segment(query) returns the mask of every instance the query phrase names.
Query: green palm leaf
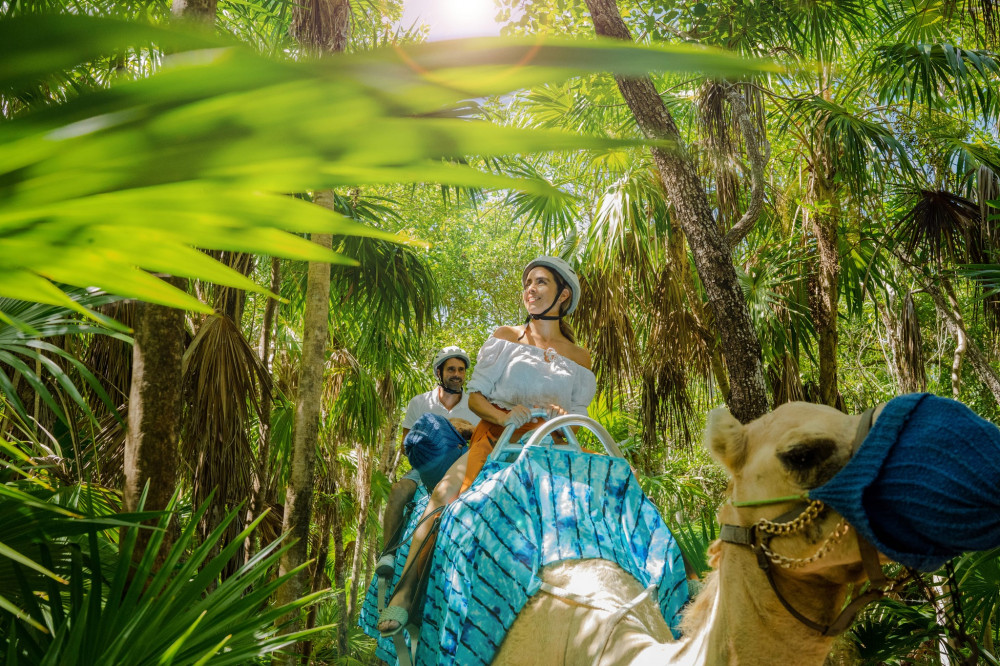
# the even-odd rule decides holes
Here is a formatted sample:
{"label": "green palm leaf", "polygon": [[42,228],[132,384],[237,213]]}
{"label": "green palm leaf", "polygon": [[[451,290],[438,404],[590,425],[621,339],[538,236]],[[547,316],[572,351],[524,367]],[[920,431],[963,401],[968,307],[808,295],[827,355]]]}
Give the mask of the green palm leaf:
{"label": "green palm leaf", "polygon": [[886,104],[905,100],[911,108],[918,103],[933,108],[957,102],[967,114],[996,115],[998,102],[994,88],[996,78],[1000,73],[1000,58],[988,51],[963,49],[953,44],[923,44],[899,43],[882,46],[874,50],[871,73],[880,86],[877,92],[880,102]]}
{"label": "green palm leaf", "polygon": [[48,596],[40,603],[35,601],[28,580],[20,576],[29,619],[15,619],[8,634],[6,654],[24,663],[53,664],[127,663],[146,664],[245,663],[322,628],[287,636],[276,636],[275,619],[324,597],[326,592],[308,595],[285,607],[269,607],[266,600],[292,573],[271,579],[270,572],[287,546],[276,542],[266,546],[233,575],[220,580],[222,570],[262,518],[258,519],[216,555],[211,555],[229,524],[237,518],[238,511],[232,511],[206,540],[192,551],[194,528],[208,504],[199,509],[167,553],[158,572],[154,567],[169,517],[163,517],[144,554],[133,567],[132,556],[141,517],[117,516],[116,524],[126,524],[119,554],[106,550],[101,522],[88,523],[82,548],[72,549],[66,565],[70,585],[48,588]]}
{"label": "green palm leaf", "polygon": [[[122,326],[105,316],[92,313],[93,321],[81,320],[76,311],[88,312],[119,299],[100,292],[89,292],[76,288],[64,292],[74,307],[69,308],[56,305],[0,298],[0,310],[6,314],[9,324],[0,323],[0,394],[24,424],[33,420],[22,401],[15,386],[15,373],[27,382],[56,417],[68,426],[72,424],[63,407],[60,393],[78,406],[86,418],[94,418],[91,409],[78,387],[85,384],[112,412],[116,407],[93,372],[74,356],[63,349],[48,342],[44,338],[97,334],[103,335],[130,343],[132,338],[121,332]],[[36,367],[44,372],[36,372]]]}

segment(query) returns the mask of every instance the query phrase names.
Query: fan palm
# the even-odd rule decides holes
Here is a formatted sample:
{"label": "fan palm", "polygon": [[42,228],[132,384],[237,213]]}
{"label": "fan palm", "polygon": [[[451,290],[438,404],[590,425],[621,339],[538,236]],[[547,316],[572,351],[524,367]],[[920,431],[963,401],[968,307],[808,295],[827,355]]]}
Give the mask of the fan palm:
{"label": "fan palm", "polygon": [[[287,546],[272,543],[234,574],[220,580],[222,570],[242,544],[242,539],[232,542],[214,557],[209,556],[236,513],[232,511],[203,543],[188,554],[202,508],[164,556],[164,566],[157,570],[154,566],[169,518],[163,519],[140,560],[133,562],[132,553],[143,516],[120,514],[113,519],[74,520],[67,529],[56,524],[41,547],[42,561],[51,563],[54,545],[71,533],[85,536],[78,548],[69,547],[59,567],[67,580],[50,575],[40,602],[19,561],[9,563],[18,578],[25,607],[17,619],[4,625],[6,663],[63,663],[198,664],[207,662],[237,664],[279,649],[308,633],[275,636],[274,619],[321,598],[325,592],[303,596],[288,606],[267,607],[267,597],[288,578],[287,574],[272,580],[270,570]],[[101,530],[125,524],[119,550]],[[252,524],[239,536],[244,539],[256,525]],[[34,527],[53,524],[32,520]]]}

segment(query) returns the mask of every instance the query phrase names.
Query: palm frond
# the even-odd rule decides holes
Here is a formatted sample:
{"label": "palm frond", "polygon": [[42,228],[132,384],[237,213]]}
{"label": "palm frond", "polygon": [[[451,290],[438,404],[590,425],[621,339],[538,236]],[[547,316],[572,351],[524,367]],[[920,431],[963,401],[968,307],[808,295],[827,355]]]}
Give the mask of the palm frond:
{"label": "palm frond", "polygon": [[865,118],[860,114],[843,105],[815,95],[793,103],[796,112],[805,117],[817,138],[824,146],[823,152],[832,162],[833,171],[838,179],[849,183],[855,192],[863,192],[865,183],[872,173],[883,178],[893,166],[906,174],[912,172],[908,152],[888,126]]}
{"label": "palm frond", "polygon": [[[131,48],[150,53],[150,43],[175,55],[161,74],[121,86],[91,91],[48,109],[25,115],[0,126],[0,160],[17,175],[2,179],[5,205],[0,219],[8,249],[0,263],[0,294],[70,307],[74,305],[51,280],[205,312],[208,307],[144,271],[163,272],[259,291],[259,286],[194,250],[192,238],[204,249],[264,253],[306,260],[342,262],[341,258],[294,234],[314,231],[393,238],[281,193],[366,183],[443,181],[464,184],[507,186],[511,179],[432,162],[439,158],[637,144],[534,129],[529,130],[425,115],[470,97],[503,92],[592,69],[620,69],[623,73],[692,67],[728,74],[762,69],[733,56],[685,47],[654,49],[616,44],[511,45],[505,42],[469,41],[461,54],[455,44],[413,47],[402,60],[397,50],[339,58],[335,64],[273,62],[220,40],[155,27],[81,16],[35,15],[12,18],[0,25],[0,60],[18,64],[0,77],[4,89],[27,85],[105,54]],[[484,76],[478,66],[517,61],[530,50],[533,67],[513,67],[500,77]],[[48,188],[51,182],[72,182],[73,188]]]}
{"label": "palm frond", "polygon": [[1000,72],[1000,57],[989,51],[964,49],[949,43],[931,44],[896,43],[880,47],[874,50],[870,75],[880,84],[878,95],[880,103],[887,104],[905,101],[912,109],[914,105],[922,104],[929,109],[957,101],[964,112],[970,115],[994,116],[999,108],[995,81]]}
{"label": "palm frond", "polygon": [[[7,621],[5,654],[25,663],[146,663],[161,662],[194,666],[211,658],[219,664],[244,664],[318,630],[279,636],[274,621],[325,596],[326,592],[311,594],[281,608],[267,605],[270,594],[300,569],[271,578],[271,571],[288,545],[269,544],[232,576],[221,578],[220,574],[259,520],[221,550],[216,546],[238,512],[230,512],[204,543],[194,549],[194,526],[207,508],[202,506],[168,551],[162,544],[169,517],[162,518],[142,556],[132,560],[140,525],[150,515],[140,514],[77,520],[73,528],[84,537],[62,566],[69,584],[43,585],[38,596],[31,580],[18,575],[26,617]],[[106,529],[123,527],[119,552],[108,548]],[[41,545],[42,553],[52,550],[44,540]],[[58,531],[50,537],[61,540]],[[13,564],[16,573],[22,565]]]}
{"label": "palm frond", "polygon": [[250,443],[251,411],[260,411],[259,397],[262,391],[270,391],[271,379],[259,357],[242,335],[239,326],[223,313],[206,318],[184,355],[182,372],[188,406],[183,421],[181,449],[183,459],[187,461],[195,504],[205,503],[213,492],[224,507],[234,506],[252,497],[252,480],[258,464]]}
{"label": "palm frond", "polygon": [[364,323],[356,340],[355,354],[367,358],[383,357],[386,347],[407,348],[431,323],[441,300],[438,285],[424,258],[419,251],[411,247],[374,239],[362,239],[358,237],[343,237],[336,246],[340,252],[357,260],[359,266],[338,268],[331,273],[331,288],[342,316]]}
{"label": "palm frond", "polygon": [[540,181],[549,186],[550,192],[524,192],[514,191],[508,194],[505,203],[511,210],[511,219],[519,221],[528,229],[536,229],[546,238],[554,238],[574,232],[581,217],[579,202],[580,197],[572,192],[572,184],[564,180],[548,178],[527,161],[517,160],[507,166],[507,171],[521,178]]}
{"label": "palm frond", "polygon": [[930,259],[939,265],[946,260],[957,263],[969,263],[982,256],[974,245],[976,229],[979,223],[979,206],[967,199],[946,191],[909,188],[900,188],[897,209],[904,210],[895,224],[891,234],[908,256],[915,257],[918,250],[926,252]]}
{"label": "palm frond", "polygon": [[[115,411],[118,403],[110,397],[89,366],[64,349],[67,340],[75,336],[97,335],[128,345],[132,339],[122,331],[124,326],[105,316],[97,314],[94,310],[119,299],[103,293],[69,288],[65,295],[74,302],[72,308],[0,297],[0,312],[4,313],[0,326],[0,390],[6,403],[23,422],[31,422],[36,416],[23,402],[18,386],[29,386],[55,418],[71,429],[75,428],[74,416],[66,412],[64,403],[75,405],[86,420],[95,420],[92,404],[83,396],[85,392],[101,403],[104,409]],[[77,312],[90,311],[93,317],[84,321]]]}

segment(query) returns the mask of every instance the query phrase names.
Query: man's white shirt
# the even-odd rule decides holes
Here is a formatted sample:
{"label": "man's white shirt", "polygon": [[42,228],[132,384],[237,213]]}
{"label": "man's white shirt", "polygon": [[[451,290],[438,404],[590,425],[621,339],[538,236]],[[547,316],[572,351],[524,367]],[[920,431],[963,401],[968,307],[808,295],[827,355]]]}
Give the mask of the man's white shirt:
{"label": "man's white shirt", "polygon": [[447,418],[460,418],[468,421],[475,427],[481,419],[468,407],[468,392],[463,391],[462,397],[452,410],[448,410],[441,402],[438,395],[439,388],[435,387],[431,391],[415,396],[409,401],[404,418],[401,424],[402,429],[411,429],[420,416],[428,412],[438,414]]}

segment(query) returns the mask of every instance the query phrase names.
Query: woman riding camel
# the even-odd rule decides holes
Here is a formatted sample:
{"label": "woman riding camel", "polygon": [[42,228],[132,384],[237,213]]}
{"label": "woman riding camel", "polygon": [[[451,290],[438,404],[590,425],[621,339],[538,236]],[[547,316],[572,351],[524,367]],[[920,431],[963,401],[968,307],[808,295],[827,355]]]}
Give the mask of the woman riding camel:
{"label": "woman riding camel", "polygon": [[[503,326],[497,329],[480,349],[472,378],[468,385],[469,408],[482,418],[471,439],[469,451],[456,461],[434,489],[424,513],[425,518],[452,501],[472,485],[505,427],[515,425],[512,441],[542,424],[531,417],[531,409],[546,409],[549,418],[568,413],[584,415],[596,392],[596,382],[589,352],[575,343],[575,335],[562,318],[576,310],[580,297],[580,283],[573,269],[561,258],[542,256],[530,262],[522,273],[523,288],[522,299],[529,316],[523,326]],[[396,634],[407,624],[413,599],[433,547],[421,548],[429,537],[433,540],[431,520],[422,520],[413,535],[408,557],[393,596],[379,618],[378,628],[384,637]]]}

